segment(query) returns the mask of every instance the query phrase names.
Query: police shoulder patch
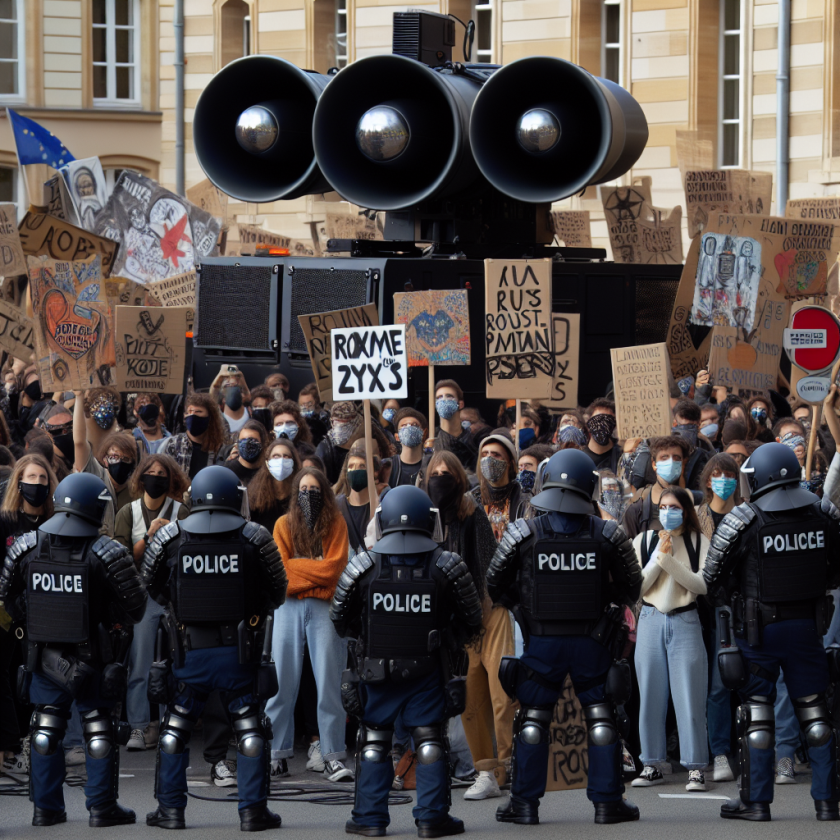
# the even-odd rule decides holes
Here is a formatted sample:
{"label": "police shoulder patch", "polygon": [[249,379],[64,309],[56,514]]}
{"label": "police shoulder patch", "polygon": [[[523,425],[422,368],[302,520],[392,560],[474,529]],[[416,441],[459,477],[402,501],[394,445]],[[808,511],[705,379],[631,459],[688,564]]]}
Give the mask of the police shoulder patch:
{"label": "police shoulder patch", "polygon": [[37,540],[37,532],[30,531],[17,538],[12,546],[8,551],[8,555],[11,559],[15,560],[35,547]]}

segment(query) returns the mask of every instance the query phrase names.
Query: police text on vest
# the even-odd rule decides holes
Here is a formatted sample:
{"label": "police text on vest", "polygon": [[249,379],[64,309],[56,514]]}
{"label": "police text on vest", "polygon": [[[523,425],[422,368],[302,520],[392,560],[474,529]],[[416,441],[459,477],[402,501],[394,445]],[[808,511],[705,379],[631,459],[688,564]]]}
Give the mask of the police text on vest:
{"label": "police text on vest", "polygon": [[186,574],[238,574],[238,555],[232,554],[228,555],[196,555],[192,556],[182,555],[182,571]]}
{"label": "police text on vest", "polygon": [[538,556],[538,570],[543,571],[547,565],[549,571],[573,571],[596,570],[596,553],[590,552],[591,553],[568,554],[546,554],[540,553]]}
{"label": "police text on vest", "polygon": [[431,594],[407,594],[403,595],[387,593],[373,593],[373,609],[389,612],[396,612],[431,613]]}
{"label": "police text on vest", "polygon": [[83,593],[83,584],[82,575],[56,574],[47,574],[34,572],[32,575],[32,587],[33,591],[40,590],[44,592],[65,593]]}
{"label": "police text on vest", "polygon": [[766,535],[763,539],[763,549],[765,553],[796,552],[811,549],[825,548],[825,531],[810,531],[791,534]]}

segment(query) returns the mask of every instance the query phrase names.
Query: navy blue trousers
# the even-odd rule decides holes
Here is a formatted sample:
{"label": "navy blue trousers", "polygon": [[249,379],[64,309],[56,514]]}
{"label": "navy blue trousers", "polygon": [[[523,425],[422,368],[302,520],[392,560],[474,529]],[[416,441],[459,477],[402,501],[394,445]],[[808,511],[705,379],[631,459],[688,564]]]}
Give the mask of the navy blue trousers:
{"label": "navy blue trousers", "polygon": [[[775,684],[781,668],[785,685],[792,700],[825,692],[828,686],[829,678],[826,654],[813,620],[794,620],[774,623],[764,627],[761,647],[750,648],[744,639],[735,639],[747,663],[756,663],[772,675],[772,680],[752,674],[746,688],[739,692],[743,701],[750,696],[765,696],[775,698],[776,689]],[[822,747],[809,747],[809,756],[812,769],[812,797],[816,800],[837,800],[840,796],[836,781],[835,736]],[[750,802],[773,802],[775,754],[773,749],[761,750],[750,747]]]}
{"label": "navy blue trousers", "polygon": [[[185,688],[177,693],[172,705],[181,706],[194,721],[200,716],[209,693],[215,689],[223,693],[229,711],[233,712],[247,704],[255,702],[253,691],[257,665],[241,665],[238,660],[238,649],[234,647],[219,647],[187,652],[183,668],[173,670],[177,680],[185,684]],[[187,781],[186,776],[190,752],[187,747],[182,754],[167,754],[161,750],[157,792],[157,800],[166,807],[185,808],[187,803]],[[237,779],[240,809],[266,803],[268,792],[267,767],[270,745],[267,741],[262,756],[248,758],[240,753],[237,760]]]}
{"label": "navy blue trousers", "polygon": [[[538,673],[551,683],[562,686],[568,674],[574,685],[593,686],[577,692],[578,698],[582,706],[597,704],[605,700],[604,682],[613,660],[606,648],[588,636],[532,636],[520,662]],[[545,791],[550,743],[528,744],[517,734],[514,739],[515,764],[511,789],[511,795],[537,808]],[[620,800],[624,789],[621,774],[621,744],[618,740],[615,744],[604,746],[588,745],[588,777],[587,795],[591,802],[608,802]],[[553,706],[558,700],[559,692],[529,679],[524,679],[518,685],[516,696],[523,708],[534,706]]]}
{"label": "navy blue trousers", "polygon": [[[445,699],[441,674],[435,673],[427,677],[399,683],[385,683],[361,687],[364,710],[363,723],[377,729],[392,729],[399,715],[406,729],[443,723]],[[388,760],[378,763],[359,760],[356,781],[355,806],[352,813],[353,820],[360,825],[385,827],[389,825],[388,796],[394,777],[392,761]],[[445,820],[450,808],[448,760],[443,758],[431,764],[416,763],[417,804],[413,811],[414,819],[437,824]]]}

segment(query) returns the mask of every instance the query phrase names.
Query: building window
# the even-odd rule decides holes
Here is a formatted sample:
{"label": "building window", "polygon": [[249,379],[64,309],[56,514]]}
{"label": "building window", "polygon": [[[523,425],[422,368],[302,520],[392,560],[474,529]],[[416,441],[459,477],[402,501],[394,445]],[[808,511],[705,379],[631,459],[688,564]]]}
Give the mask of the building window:
{"label": "building window", "polygon": [[24,84],[25,53],[24,10],[24,0],[0,0],[0,98],[5,99],[23,97],[25,91]]}
{"label": "building window", "polygon": [[622,11],[621,0],[603,0],[602,14],[601,18],[602,24],[601,38],[602,50],[601,72],[603,77],[620,85],[622,84],[622,45],[621,41],[622,21]]}
{"label": "building window", "polygon": [[346,66],[348,62],[348,37],[347,14],[347,0],[336,0],[335,9],[335,26],[334,30],[335,48],[335,61],[334,66],[340,69]]}
{"label": "building window", "polygon": [[108,169],[104,169],[105,182],[106,186],[106,195],[110,197],[120,176],[124,170],[122,169],[117,169],[112,168]]}
{"label": "building window", "polygon": [[472,8],[472,18],[475,23],[475,37],[472,58],[475,63],[494,63],[494,28],[493,24],[494,0],[485,0],[477,2],[474,0]]}
{"label": "building window", "polygon": [[96,105],[121,105],[139,102],[138,65],[140,51],[137,0],[93,0],[93,96]]}
{"label": "building window", "polygon": [[740,147],[741,125],[742,58],[741,53],[742,5],[741,0],[721,0],[720,47],[719,142],[720,167],[736,167],[740,166],[741,152]]}
{"label": "building window", "polygon": [[225,66],[232,61],[250,54],[251,36],[251,26],[250,7],[242,0],[228,0],[221,9],[221,67]]}
{"label": "building window", "polygon": [[19,171],[17,167],[10,167],[0,166],[0,203],[15,203],[18,219],[23,216],[21,203],[18,199],[19,193]]}

